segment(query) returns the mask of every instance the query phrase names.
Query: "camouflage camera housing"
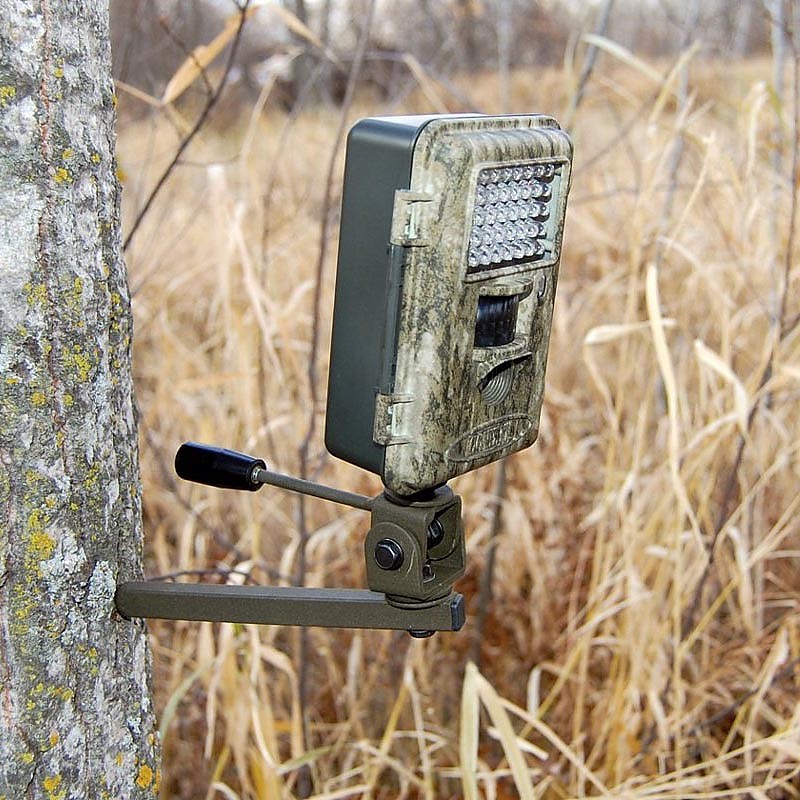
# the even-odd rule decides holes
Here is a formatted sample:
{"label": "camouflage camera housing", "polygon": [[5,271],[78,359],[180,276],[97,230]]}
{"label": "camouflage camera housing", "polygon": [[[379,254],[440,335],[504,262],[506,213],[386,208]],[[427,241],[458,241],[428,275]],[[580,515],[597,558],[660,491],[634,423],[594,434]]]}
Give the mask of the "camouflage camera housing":
{"label": "camouflage camera housing", "polygon": [[571,140],[552,117],[541,115],[440,115],[367,118],[350,130],[347,147],[330,364],[325,442],[330,453],[380,475],[387,489],[399,496],[414,495],[533,444],[537,437],[572,158]]}

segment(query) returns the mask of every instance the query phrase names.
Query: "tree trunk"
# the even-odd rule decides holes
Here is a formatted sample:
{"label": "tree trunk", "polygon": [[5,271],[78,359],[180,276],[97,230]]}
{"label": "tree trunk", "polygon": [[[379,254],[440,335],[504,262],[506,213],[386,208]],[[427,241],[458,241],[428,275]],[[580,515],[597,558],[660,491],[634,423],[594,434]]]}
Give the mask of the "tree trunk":
{"label": "tree trunk", "polygon": [[748,54],[750,41],[754,9],[752,0],[741,0],[735,9],[735,13],[733,33],[731,50],[735,59],[742,59]]}
{"label": "tree trunk", "polygon": [[0,0],[0,292],[0,668],[0,798],[40,798],[49,800],[155,797],[158,783],[158,746],[149,688],[149,656],[145,630],[115,614],[113,600],[116,582],[140,574],[141,516],[136,430],[130,369],[131,318],[124,266],[120,252],[119,195],[114,156],[114,96],[111,78],[107,2]]}
{"label": "tree trunk", "polygon": [[478,65],[478,52],[477,39],[476,0],[458,0],[457,5],[459,16],[459,30],[462,47],[463,70],[469,74],[474,73]]}
{"label": "tree trunk", "polygon": [[500,101],[501,113],[509,113],[510,109],[511,83],[512,42],[513,38],[513,13],[511,0],[498,0],[497,9],[497,42],[498,74],[500,86]]}
{"label": "tree trunk", "polygon": [[[297,56],[292,63],[292,74],[294,101],[295,106],[298,101],[302,102],[307,99],[314,103],[320,102],[323,98],[324,93],[319,85],[315,86],[311,85],[314,78],[314,73],[317,59],[314,54],[308,47],[308,42],[300,39],[297,43],[302,47],[304,52]],[[311,28],[306,0],[294,0],[294,14],[303,25]]]}

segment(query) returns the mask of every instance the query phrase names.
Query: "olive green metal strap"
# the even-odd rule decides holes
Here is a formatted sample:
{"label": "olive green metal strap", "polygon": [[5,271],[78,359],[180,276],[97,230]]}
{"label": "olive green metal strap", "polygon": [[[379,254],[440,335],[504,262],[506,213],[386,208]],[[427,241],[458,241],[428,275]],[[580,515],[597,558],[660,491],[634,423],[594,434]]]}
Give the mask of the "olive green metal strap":
{"label": "olive green metal strap", "polygon": [[390,603],[384,594],[366,590],[278,587],[182,584],[159,581],[122,583],[117,590],[115,600],[118,613],[127,618],[140,617],[165,619],[346,628],[361,628],[403,630],[422,635],[435,631],[457,631],[463,626],[465,619],[463,595],[454,593],[431,603],[398,607]]}

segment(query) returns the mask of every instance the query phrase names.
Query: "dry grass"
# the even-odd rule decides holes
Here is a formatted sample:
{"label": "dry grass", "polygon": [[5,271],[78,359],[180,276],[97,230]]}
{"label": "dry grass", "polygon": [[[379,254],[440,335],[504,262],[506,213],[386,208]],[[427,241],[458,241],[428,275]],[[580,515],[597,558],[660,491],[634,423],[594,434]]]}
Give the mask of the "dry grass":
{"label": "dry grass", "polygon": [[[797,312],[798,245],[789,243],[791,108],[777,107],[768,89],[769,63],[693,65],[687,102],[677,101],[671,83],[604,61],[573,124],[577,158],[558,293],[540,441],[510,461],[497,552],[494,597],[480,645],[481,671],[469,664],[475,616],[461,633],[413,642],[406,634],[311,630],[308,663],[298,664],[296,630],[189,623],[153,624],[156,686],[164,727],[164,797],[255,798],[295,796],[300,765],[309,767],[315,797],[641,798],[800,797],[800,585],[798,565],[800,331],[777,320],[784,291],[787,321]],[[261,454],[279,469],[293,473],[310,420],[308,369],[314,267],[319,249],[322,181],[338,119],[336,110],[306,112],[294,120],[270,106],[253,120],[247,107],[208,128],[140,230],[128,258],[136,315],[135,365],[140,409],[149,575],[224,565],[271,584],[295,573],[300,538],[297,499],[272,489],[247,497],[174,483],[171,456],[184,438],[213,442]],[[367,515],[314,501],[307,503],[310,584],[363,586],[361,546]],[[119,145],[128,215],[177,145],[164,119],[123,125]],[[455,481],[465,500],[469,567],[460,589],[474,599],[490,541],[494,467]],[[561,76],[513,75],[514,108],[559,112],[568,105]],[[366,493],[378,493],[376,479],[324,455],[321,408],[311,449],[318,480]],[[318,396],[323,399],[335,258],[333,247],[325,263]],[[481,110],[496,111],[497,79],[490,75],[463,84]],[[432,86],[393,110],[430,110]],[[308,672],[308,733],[303,729],[299,671]],[[361,98],[351,116],[385,112],[385,105]],[[772,170],[776,140],[786,148],[783,175]],[[677,172],[670,156],[678,134],[685,144]],[[774,137],[777,111],[783,114],[783,136]]]}

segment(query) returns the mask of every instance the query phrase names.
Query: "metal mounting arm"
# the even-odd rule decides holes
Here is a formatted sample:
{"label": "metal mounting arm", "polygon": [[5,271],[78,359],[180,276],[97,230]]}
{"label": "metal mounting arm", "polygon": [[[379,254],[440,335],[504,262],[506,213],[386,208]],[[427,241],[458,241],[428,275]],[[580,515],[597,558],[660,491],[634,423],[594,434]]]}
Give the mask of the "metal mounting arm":
{"label": "metal mounting arm", "polygon": [[135,617],[281,625],[404,630],[417,634],[435,631],[457,631],[463,626],[465,619],[463,596],[454,593],[428,606],[412,607],[397,607],[388,602],[384,594],[367,590],[188,584],[143,581],[122,584],[116,592],[116,606],[120,614],[128,618]]}
{"label": "metal mounting arm", "polygon": [[368,590],[193,584],[147,581],[123,583],[117,589],[115,600],[118,612],[126,618],[137,617],[285,625],[406,630],[418,638],[440,630],[458,631],[465,621],[463,596],[452,591],[454,581],[464,573],[465,555],[460,499],[448,487],[442,487],[419,499],[398,499],[385,494],[372,498],[269,471],[264,461],[238,452],[190,442],[180,446],[175,460],[176,472],[184,479],[222,488],[255,491],[265,483],[370,511],[373,519],[365,544]]}

